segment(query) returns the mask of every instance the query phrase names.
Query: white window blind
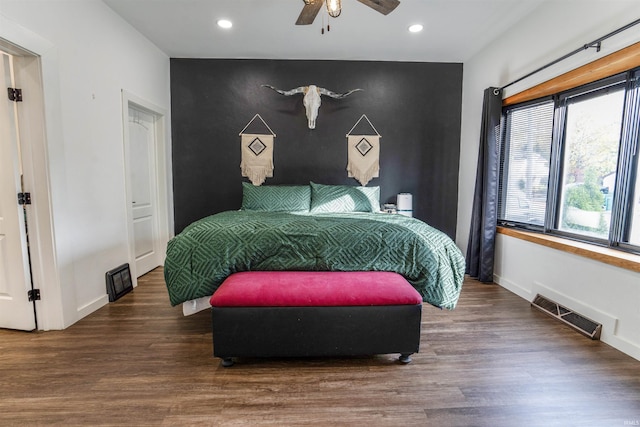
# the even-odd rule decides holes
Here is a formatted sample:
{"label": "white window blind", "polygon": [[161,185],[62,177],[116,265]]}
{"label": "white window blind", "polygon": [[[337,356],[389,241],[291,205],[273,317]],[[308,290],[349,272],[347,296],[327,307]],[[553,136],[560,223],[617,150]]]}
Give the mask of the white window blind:
{"label": "white window blind", "polygon": [[506,118],[506,148],[503,154],[501,169],[502,176],[499,189],[499,220],[522,223],[538,226],[543,226],[545,221],[553,125],[554,105],[552,100],[545,102],[516,108],[508,111]]}

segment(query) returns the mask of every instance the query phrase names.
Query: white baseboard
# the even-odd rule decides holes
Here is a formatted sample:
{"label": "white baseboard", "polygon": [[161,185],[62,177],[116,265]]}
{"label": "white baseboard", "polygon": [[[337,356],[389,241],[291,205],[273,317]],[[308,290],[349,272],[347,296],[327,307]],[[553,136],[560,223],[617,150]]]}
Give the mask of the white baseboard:
{"label": "white baseboard", "polygon": [[627,340],[628,339],[622,338],[614,335],[609,337],[605,342],[611,346],[632,357],[640,361],[640,346]]}
{"label": "white baseboard", "polygon": [[109,298],[107,294],[106,294],[82,306],[77,308],[77,317],[76,321],[81,319],[87,316],[105,305],[109,303]]}
{"label": "white baseboard", "polygon": [[498,284],[508,290],[524,299],[531,302],[536,294],[531,291],[515,283],[496,274],[494,274],[494,282]]}
{"label": "white baseboard", "polygon": [[494,281],[501,286],[526,300],[530,302],[535,298],[536,294],[540,294],[558,303],[563,305],[592,320],[602,324],[602,330],[601,341],[634,358],[640,361],[640,345],[637,344],[617,335],[618,318],[612,315],[567,295],[557,291],[543,284],[534,281],[530,290],[498,275],[494,275]]}

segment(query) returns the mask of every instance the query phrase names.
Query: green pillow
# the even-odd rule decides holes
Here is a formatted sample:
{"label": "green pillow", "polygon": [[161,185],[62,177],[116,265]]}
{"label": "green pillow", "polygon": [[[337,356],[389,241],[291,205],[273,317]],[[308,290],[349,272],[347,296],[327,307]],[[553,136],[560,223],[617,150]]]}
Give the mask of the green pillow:
{"label": "green pillow", "polygon": [[379,197],[380,190],[378,186],[372,187],[359,187],[343,185],[328,185],[318,184],[311,182],[311,213],[333,213],[356,212],[377,212],[380,210]]}
{"label": "green pillow", "polygon": [[299,186],[281,186],[277,185],[269,186],[255,186],[249,183],[243,182],[243,191],[242,210],[264,211],[279,212],[308,212],[310,206],[311,192],[309,185]]}

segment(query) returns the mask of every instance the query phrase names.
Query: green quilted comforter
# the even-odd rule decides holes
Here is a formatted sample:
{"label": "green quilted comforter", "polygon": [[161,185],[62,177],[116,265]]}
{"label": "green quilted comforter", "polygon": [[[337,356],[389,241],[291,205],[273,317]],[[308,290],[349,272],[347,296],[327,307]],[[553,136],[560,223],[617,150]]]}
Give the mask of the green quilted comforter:
{"label": "green quilted comforter", "polygon": [[419,220],[400,215],[376,213],[295,214],[275,212],[227,211],[201,219],[190,225],[168,243],[164,272],[171,304],[174,305],[197,298],[211,295],[228,276],[235,272],[266,270],[329,271],[392,271],[402,274],[419,292],[425,301],[437,307],[453,309],[459,297],[464,276],[465,261],[458,248],[448,236]]}

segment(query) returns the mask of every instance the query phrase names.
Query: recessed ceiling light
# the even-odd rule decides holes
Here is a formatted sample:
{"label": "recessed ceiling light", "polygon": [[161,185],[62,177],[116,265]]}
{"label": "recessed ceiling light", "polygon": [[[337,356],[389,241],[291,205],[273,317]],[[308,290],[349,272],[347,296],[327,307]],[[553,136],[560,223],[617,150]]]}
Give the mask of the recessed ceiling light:
{"label": "recessed ceiling light", "polygon": [[410,32],[415,33],[419,32],[423,30],[423,25],[419,24],[413,24],[408,28]]}
{"label": "recessed ceiling light", "polygon": [[217,21],[217,25],[222,28],[227,29],[232,27],[232,22],[226,19],[221,19]]}

